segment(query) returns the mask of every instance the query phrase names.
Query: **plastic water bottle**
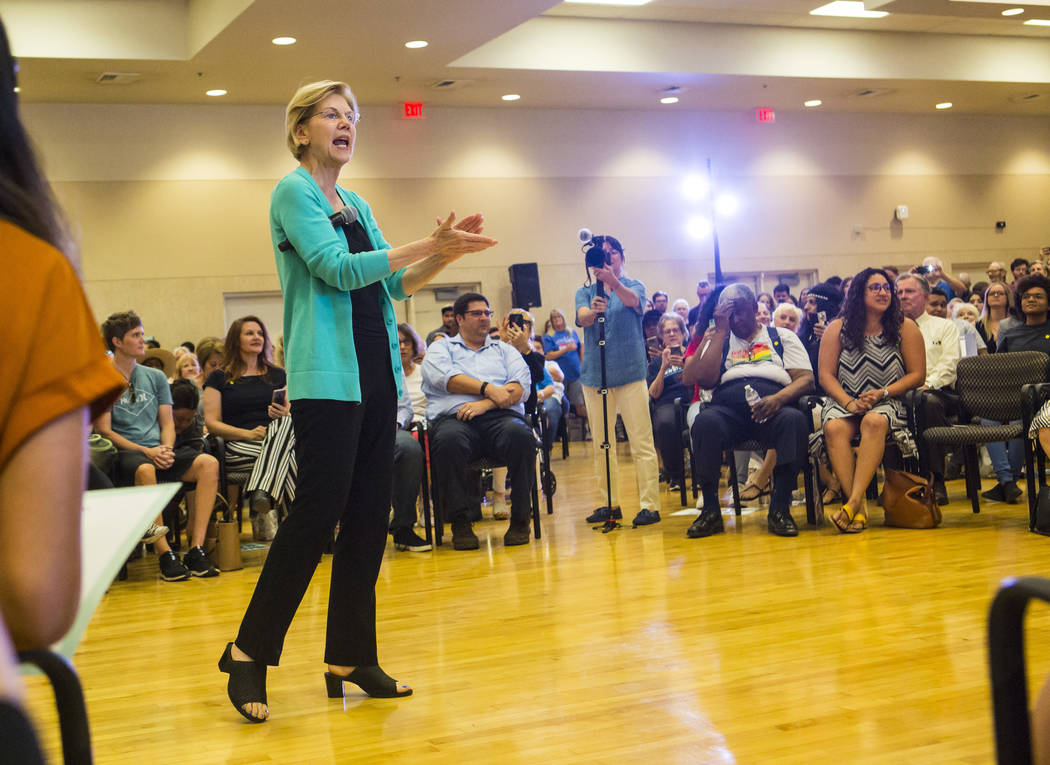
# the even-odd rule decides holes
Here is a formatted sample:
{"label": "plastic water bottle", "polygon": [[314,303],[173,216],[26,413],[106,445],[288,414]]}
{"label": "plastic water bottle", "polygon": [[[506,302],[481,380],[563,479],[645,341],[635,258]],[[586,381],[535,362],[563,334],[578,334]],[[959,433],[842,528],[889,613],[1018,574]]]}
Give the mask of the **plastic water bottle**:
{"label": "plastic water bottle", "polygon": [[744,391],[745,399],[751,409],[757,404],[761,397],[758,392],[749,384],[745,386]]}

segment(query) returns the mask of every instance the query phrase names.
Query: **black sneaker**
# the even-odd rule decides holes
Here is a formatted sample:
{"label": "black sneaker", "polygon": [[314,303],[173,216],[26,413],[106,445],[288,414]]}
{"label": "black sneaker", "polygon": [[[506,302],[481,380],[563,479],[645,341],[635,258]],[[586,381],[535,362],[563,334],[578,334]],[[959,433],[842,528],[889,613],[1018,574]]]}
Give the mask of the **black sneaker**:
{"label": "black sneaker", "polygon": [[987,500],[1016,504],[1023,492],[1013,481],[1005,483],[999,483],[992,489],[984,492],[980,495]]}
{"label": "black sneaker", "polygon": [[432,545],[424,539],[418,536],[415,532],[410,529],[399,529],[393,533],[393,540],[395,549],[399,551],[419,552],[423,552],[432,550]]}
{"label": "black sneaker", "polygon": [[471,523],[465,516],[452,520],[451,526],[452,530],[453,549],[458,550],[473,550],[479,548],[479,539],[473,531]]}
{"label": "black sneaker", "polygon": [[205,578],[218,576],[220,572],[212,563],[201,546],[194,546],[184,555],[183,564],[192,576]]}
{"label": "black sneaker", "polygon": [[611,508],[603,506],[596,509],[591,515],[586,518],[586,523],[603,523],[610,520],[618,520],[622,519],[622,512],[620,507]]}
{"label": "black sneaker", "polygon": [[190,577],[190,572],[179,560],[173,552],[169,550],[159,556],[159,563],[162,579],[171,582],[188,580]]}
{"label": "black sneaker", "polygon": [[632,524],[635,527],[654,524],[661,520],[660,515],[658,511],[652,511],[643,507],[635,517]]}

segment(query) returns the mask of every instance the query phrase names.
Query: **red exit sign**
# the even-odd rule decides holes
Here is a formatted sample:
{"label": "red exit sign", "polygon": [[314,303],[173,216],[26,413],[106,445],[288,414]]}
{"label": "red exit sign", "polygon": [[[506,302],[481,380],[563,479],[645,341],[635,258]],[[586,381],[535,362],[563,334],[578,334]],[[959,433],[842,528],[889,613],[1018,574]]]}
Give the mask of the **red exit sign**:
{"label": "red exit sign", "polygon": [[422,102],[404,102],[402,118],[405,119],[422,119],[424,118]]}
{"label": "red exit sign", "polygon": [[759,107],[755,109],[755,115],[757,123],[775,123],[775,112],[773,108],[769,107]]}

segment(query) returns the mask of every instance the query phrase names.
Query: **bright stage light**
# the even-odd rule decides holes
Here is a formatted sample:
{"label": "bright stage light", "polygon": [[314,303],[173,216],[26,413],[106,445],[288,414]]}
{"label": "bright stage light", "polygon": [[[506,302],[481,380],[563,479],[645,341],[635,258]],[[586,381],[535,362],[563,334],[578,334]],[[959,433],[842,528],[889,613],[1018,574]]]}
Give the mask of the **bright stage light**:
{"label": "bright stage light", "polygon": [[734,195],[727,193],[723,193],[716,198],[715,206],[716,212],[721,216],[731,216],[735,214],[739,208],[739,201]]}
{"label": "bright stage light", "polygon": [[686,226],[686,231],[689,236],[694,239],[703,239],[708,238],[711,234],[713,229],[711,221],[707,217],[701,216],[694,216],[687,221]]}
{"label": "bright stage light", "polygon": [[682,181],[680,189],[683,196],[690,201],[699,201],[705,198],[708,193],[709,187],[707,178],[701,175],[696,174],[692,174],[685,177]]}

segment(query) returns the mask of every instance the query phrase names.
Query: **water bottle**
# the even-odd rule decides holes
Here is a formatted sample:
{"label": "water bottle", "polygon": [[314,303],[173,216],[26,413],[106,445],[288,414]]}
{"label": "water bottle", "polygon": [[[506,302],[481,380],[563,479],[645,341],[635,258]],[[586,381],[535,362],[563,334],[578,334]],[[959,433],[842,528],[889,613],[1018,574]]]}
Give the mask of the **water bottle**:
{"label": "water bottle", "polygon": [[757,391],[749,384],[745,386],[744,391],[745,399],[749,406],[749,407],[753,408],[761,398]]}

